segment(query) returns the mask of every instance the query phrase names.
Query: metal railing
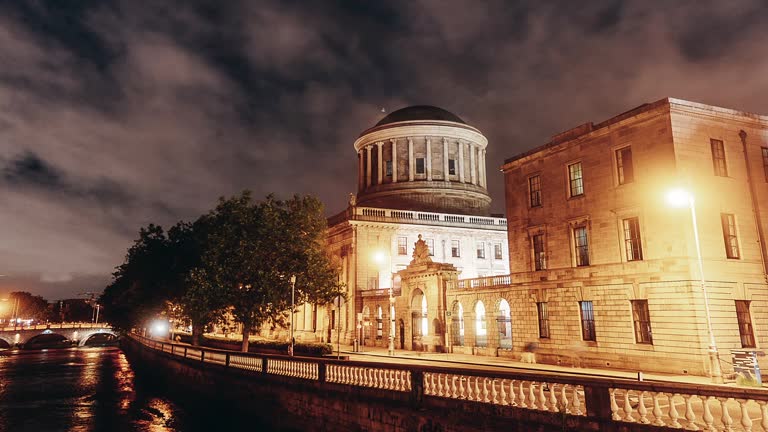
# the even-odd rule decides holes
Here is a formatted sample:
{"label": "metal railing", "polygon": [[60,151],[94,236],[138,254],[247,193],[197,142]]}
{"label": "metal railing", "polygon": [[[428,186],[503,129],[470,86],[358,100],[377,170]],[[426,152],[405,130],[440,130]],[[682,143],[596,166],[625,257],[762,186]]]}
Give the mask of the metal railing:
{"label": "metal railing", "polygon": [[645,430],[661,430],[674,429],[720,431],[768,431],[768,391],[761,389],[655,381],[639,381],[562,373],[467,369],[460,368],[336,360],[332,359],[246,353],[197,347],[154,340],[136,335],[129,336],[146,347],[182,359],[209,364],[215,367],[233,368],[260,374],[289,377],[302,380],[399,392],[411,392],[414,401],[435,398],[494,405],[544,412],[559,413],[577,422],[583,420],[611,426],[609,430],[632,430],[627,423],[642,424]]}

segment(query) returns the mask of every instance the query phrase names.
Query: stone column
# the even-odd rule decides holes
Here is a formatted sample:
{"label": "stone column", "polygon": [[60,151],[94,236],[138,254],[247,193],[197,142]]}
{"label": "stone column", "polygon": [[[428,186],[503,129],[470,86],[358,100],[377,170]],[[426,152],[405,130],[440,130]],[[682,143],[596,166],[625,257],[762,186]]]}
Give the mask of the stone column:
{"label": "stone column", "polygon": [[372,147],[373,146],[370,145],[366,146],[367,155],[366,164],[366,187],[370,187],[371,183],[371,153]]}
{"label": "stone column", "polygon": [[377,142],[376,144],[378,148],[378,163],[377,180],[377,184],[381,184],[383,180],[383,165],[384,167],[383,158],[383,142]]}
{"label": "stone column", "polygon": [[458,150],[459,154],[458,158],[459,170],[459,181],[462,183],[466,182],[465,181],[464,170],[464,145],[465,144],[460,141],[458,141]]}
{"label": "stone column", "polygon": [[391,139],[392,165],[392,181],[393,183],[397,182],[398,173],[397,166],[397,143],[396,139]]}
{"label": "stone column", "polygon": [[359,162],[358,165],[358,190],[361,191],[364,189],[364,181],[365,177],[364,166],[364,155],[362,149],[358,151]]}
{"label": "stone column", "polygon": [[470,171],[471,183],[473,184],[477,184],[477,180],[476,167],[477,167],[476,162],[474,146],[470,142],[468,148],[469,149],[470,159]]}
{"label": "stone column", "polygon": [[449,176],[449,164],[448,160],[449,156],[448,147],[448,140],[444,136],[443,141],[443,151],[444,179],[447,183],[448,182],[450,181]]}
{"label": "stone column", "polygon": [[414,160],[413,141],[410,137],[407,139],[408,143],[408,160],[409,162],[408,167],[408,171],[409,181],[414,181],[414,166],[415,162]]}
{"label": "stone column", "polygon": [[427,137],[425,140],[426,148],[426,170],[427,180],[430,181],[432,180],[432,174],[431,169],[432,165],[431,156],[431,139]]}
{"label": "stone column", "polygon": [[481,184],[483,187],[487,187],[486,168],[487,170],[486,163],[486,151],[484,148],[482,151],[481,166],[480,166],[482,174],[481,175]]}

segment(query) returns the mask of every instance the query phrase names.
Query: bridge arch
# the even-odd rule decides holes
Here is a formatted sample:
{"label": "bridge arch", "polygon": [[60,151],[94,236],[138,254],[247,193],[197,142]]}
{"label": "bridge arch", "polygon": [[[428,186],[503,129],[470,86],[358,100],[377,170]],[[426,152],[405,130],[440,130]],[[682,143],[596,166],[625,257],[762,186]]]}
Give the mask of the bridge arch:
{"label": "bridge arch", "polygon": [[117,336],[114,332],[107,330],[100,331],[96,331],[85,335],[78,341],[78,346],[88,346],[89,341],[95,344],[102,344],[113,343],[117,341]]}

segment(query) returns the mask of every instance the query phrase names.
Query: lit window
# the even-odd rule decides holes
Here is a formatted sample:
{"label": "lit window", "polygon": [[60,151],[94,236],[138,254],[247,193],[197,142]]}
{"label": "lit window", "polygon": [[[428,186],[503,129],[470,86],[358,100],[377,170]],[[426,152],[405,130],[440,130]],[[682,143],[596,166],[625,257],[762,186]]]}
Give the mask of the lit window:
{"label": "lit window", "polygon": [[484,305],[482,301],[478,301],[475,308],[476,323],[476,341],[475,346],[480,347],[487,347],[487,333],[486,314]]}
{"label": "lit window", "polygon": [[464,336],[465,332],[463,312],[463,308],[461,303],[456,303],[451,319],[452,329],[452,335],[453,345],[462,346],[464,345]]}
{"label": "lit window", "polygon": [[721,213],[721,222],[727,258],[736,259],[740,258],[740,254],[738,241],[736,231],[735,218],[733,214]]}
{"label": "lit window", "polygon": [[485,253],[484,242],[480,242],[478,243],[477,244],[477,258],[480,259],[485,259]]}
{"label": "lit window", "polygon": [[596,341],[595,328],[595,323],[594,316],[593,305],[592,301],[579,301],[580,306],[580,310],[582,329],[582,339],[586,341]]}
{"label": "lit window", "polygon": [[451,256],[454,257],[460,257],[460,244],[459,240],[452,240],[451,243]]}
{"label": "lit window", "polygon": [[531,207],[536,207],[541,206],[541,185],[540,176],[536,175],[538,176],[533,176],[528,179],[529,187],[529,202]]}
{"label": "lit window", "polygon": [[577,227],[573,229],[576,263],[577,266],[589,266],[589,254],[587,234],[587,228],[583,226],[581,227]]}
{"label": "lit window", "polygon": [[376,339],[382,339],[383,337],[383,312],[381,306],[377,306],[376,319],[377,331],[376,335]]}
{"label": "lit window", "polygon": [[534,267],[536,271],[545,270],[546,268],[546,257],[544,239],[544,234],[537,234],[532,236],[534,259]]}
{"label": "lit window", "polygon": [[723,141],[714,139],[710,139],[714,172],[715,176],[721,176],[725,177],[728,175],[725,157]]}
{"label": "lit window", "polygon": [[546,302],[538,302],[537,305],[538,316],[539,332],[539,338],[550,338],[549,320],[548,311],[548,306]]}
{"label": "lit window", "polygon": [[502,245],[500,244],[494,244],[494,259],[499,260],[503,259]]}
{"label": "lit window", "polygon": [[640,237],[639,222],[637,217],[625,219],[623,221],[623,226],[626,256],[627,261],[637,261],[643,259]]}
{"label": "lit window", "polygon": [[456,160],[453,159],[449,159],[448,162],[449,175],[456,175]]}
{"label": "lit window", "polygon": [[624,184],[634,182],[634,169],[633,165],[632,152],[630,147],[626,147],[616,151],[616,160],[618,179],[618,184]]}
{"label": "lit window", "polygon": [[386,168],[386,176],[391,177],[393,168],[392,167],[392,162],[391,160],[387,160],[386,162],[385,160]]}
{"label": "lit window", "polygon": [[432,239],[425,239],[425,241],[427,244],[429,252],[429,256],[434,256],[434,240]]}
{"label": "lit window", "polygon": [[583,177],[581,161],[568,166],[569,182],[570,197],[579,196],[584,193],[583,182]]}
{"label": "lit window", "polygon": [[768,182],[768,149],[767,147],[763,147],[761,148],[762,152],[762,157],[764,172],[764,174],[766,182]]}
{"label": "lit window", "polygon": [[425,162],[424,158],[416,158],[416,174],[424,174],[425,172]]}
{"label": "lit window", "polygon": [[501,299],[499,307],[499,312],[497,318],[497,325],[499,336],[499,347],[503,349],[512,349],[512,339],[511,316],[511,309],[508,302],[504,299]]}
{"label": "lit window", "polygon": [[647,300],[633,300],[631,302],[636,341],[637,343],[648,344],[652,344],[652,335],[648,304]]}
{"label": "lit window", "polygon": [[407,255],[407,237],[398,237],[398,246],[397,244],[398,250],[398,255]]}
{"label": "lit window", "polygon": [[753,329],[750,312],[750,301],[735,300],[738,324],[742,347],[745,348],[751,348],[755,347],[755,342]]}

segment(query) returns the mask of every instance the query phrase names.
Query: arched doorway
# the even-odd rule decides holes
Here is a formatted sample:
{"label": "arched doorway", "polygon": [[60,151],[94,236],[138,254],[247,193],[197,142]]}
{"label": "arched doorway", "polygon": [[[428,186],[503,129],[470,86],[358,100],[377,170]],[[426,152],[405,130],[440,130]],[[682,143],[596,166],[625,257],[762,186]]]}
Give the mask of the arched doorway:
{"label": "arched doorway", "polygon": [[451,329],[452,345],[457,346],[464,346],[464,336],[465,332],[464,321],[464,312],[462,304],[460,302],[456,302],[454,305],[451,318]]}
{"label": "arched doorway", "polygon": [[499,309],[497,317],[497,325],[499,336],[499,348],[506,349],[512,349],[512,337],[511,314],[511,310],[509,304],[505,299],[501,299],[499,306]]}
{"label": "arched doorway", "polygon": [[399,333],[400,349],[405,349],[404,340],[405,342],[405,330],[404,323],[403,319],[399,319],[398,322]]}
{"label": "arched doorway", "polygon": [[478,300],[475,306],[475,333],[476,337],[475,346],[478,347],[487,347],[487,335],[486,312],[485,307],[482,301]]}
{"label": "arched doorway", "polygon": [[362,345],[366,346],[368,345],[372,345],[371,340],[371,331],[370,310],[368,306],[365,306],[363,310],[363,320],[361,324],[362,326]]}
{"label": "arched doorway", "polygon": [[383,311],[381,306],[380,305],[376,307],[376,340],[379,341],[383,339]]}
{"label": "arched doorway", "polygon": [[423,337],[428,335],[429,324],[427,316],[427,302],[426,298],[421,290],[417,289],[414,292],[411,302],[412,328],[412,346],[414,351],[423,351],[424,349]]}

